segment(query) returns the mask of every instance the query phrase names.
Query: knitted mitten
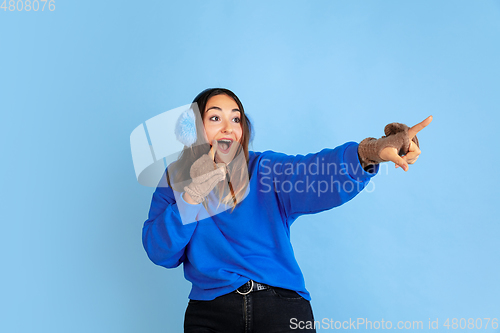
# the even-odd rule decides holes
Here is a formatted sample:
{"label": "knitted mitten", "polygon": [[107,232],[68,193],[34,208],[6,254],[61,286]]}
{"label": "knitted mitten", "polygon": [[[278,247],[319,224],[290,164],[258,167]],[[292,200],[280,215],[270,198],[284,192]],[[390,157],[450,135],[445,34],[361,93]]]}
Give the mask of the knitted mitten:
{"label": "knitted mitten", "polygon": [[190,170],[190,174],[192,181],[188,186],[184,187],[185,192],[188,193],[195,202],[201,203],[204,199],[213,189],[219,182],[225,179],[226,171],[226,167],[224,163],[215,164],[213,160],[206,154],[205,154],[194,162]]}
{"label": "knitted mitten", "polygon": [[[385,161],[380,158],[380,152],[385,148],[390,147],[397,148],[399,156],[403,156],[408,153],[410,142],[408,135],[408,131],[409,127],[407,125],[399,123],[393,123],[386,125],[384,131],[386,135],[379,139],[377,139],[370,137],[361,141],[358,148],[358,154],[363,165],[376,164]],[[419,147],[418,139],[415,135],[412,140]]]}

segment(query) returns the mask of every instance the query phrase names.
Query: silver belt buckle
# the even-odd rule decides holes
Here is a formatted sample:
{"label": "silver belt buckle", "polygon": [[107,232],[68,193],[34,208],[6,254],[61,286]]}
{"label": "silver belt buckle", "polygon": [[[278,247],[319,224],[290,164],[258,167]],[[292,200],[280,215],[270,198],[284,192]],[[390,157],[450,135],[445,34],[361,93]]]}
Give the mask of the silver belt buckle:
{"label": "silver belt buckle", "polygon": [[254,285],[254,281],[253,280],[249,280],[251,281],[251,286],[248,292],[243,293],[241,292],[237,289],[236,288],[237,293],[239,293],[241,295],[246,295],[250,293],[253,289]]}

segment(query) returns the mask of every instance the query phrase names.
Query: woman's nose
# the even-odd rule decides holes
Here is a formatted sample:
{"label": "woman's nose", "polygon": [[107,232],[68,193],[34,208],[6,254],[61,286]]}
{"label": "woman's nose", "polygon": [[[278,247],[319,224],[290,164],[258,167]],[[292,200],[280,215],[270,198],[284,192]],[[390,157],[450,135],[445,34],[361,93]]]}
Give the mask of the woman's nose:
{"label": "woman's nose", "polygon": [[231,133],[232,131],[231,125],[229,121],[226,121],[223,123],[222,132],[227,133]]}

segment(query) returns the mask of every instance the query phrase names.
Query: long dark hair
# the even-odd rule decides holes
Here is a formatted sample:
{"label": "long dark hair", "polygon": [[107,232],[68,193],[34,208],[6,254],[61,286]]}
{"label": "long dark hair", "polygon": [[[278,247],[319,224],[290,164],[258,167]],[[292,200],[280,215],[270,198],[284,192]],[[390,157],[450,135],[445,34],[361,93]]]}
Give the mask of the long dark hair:
{"label": "long dark hair", "polygon": [[[186,184],[190,178],[190,169],[193,163],[203,155],[209,153],[211,146],[206,141],[204,133],[204,126],[203,122],[206,105],[209,99],[214,96],[224,94],[230,97],[235,101],[239,108],[241,117],[242,135],[239,143],[240,145],[235,156],[239,156],[242,152],[245,159],[238,159],[240,163],[229,163],[228,168],[230,181],[229,186],[230,192],[226,194],[224,190],[225,185],[222,181],[216,188],[219,194],[219,203],[224,203],[229,205],[233,205],[233,211],[237,203],[241,202],[244,197],[248,184],[249,179],[248,170],[248,162],[249,158],[248,147],[252,130],[251,122],[245,114],[243,106],[238,97],[230,90],[223,88],[210,88],[201,92],[194,98],[193,103],[197,104],[200,115],[195,117],[196,121],[197,140],[192,146],[188,147],[185,146],[177,161],[170,166],[167,173],[167,181],[170,187],[180,192],[184,192],[184,188],[175,188],[175,184]],[[170,180],[171,176],[173,179],[173,187]]]}

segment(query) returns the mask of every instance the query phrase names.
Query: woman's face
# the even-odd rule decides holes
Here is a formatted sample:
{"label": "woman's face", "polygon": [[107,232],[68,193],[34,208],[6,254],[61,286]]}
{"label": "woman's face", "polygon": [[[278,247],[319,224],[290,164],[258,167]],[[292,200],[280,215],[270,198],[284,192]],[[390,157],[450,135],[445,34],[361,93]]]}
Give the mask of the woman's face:
{"label": "woman's face", "polygon": [[212,97],[207,101],[203,118],[204,127],[208,142],[212,144],[213,140],[217,140],[218,144],[218,149],[222,152],[228,152],[231,146],[237,146],[232,143],[237,142],[239,143],[242,136],[241,113],[236,102],[230,97],[224,94],[220,94]]}

